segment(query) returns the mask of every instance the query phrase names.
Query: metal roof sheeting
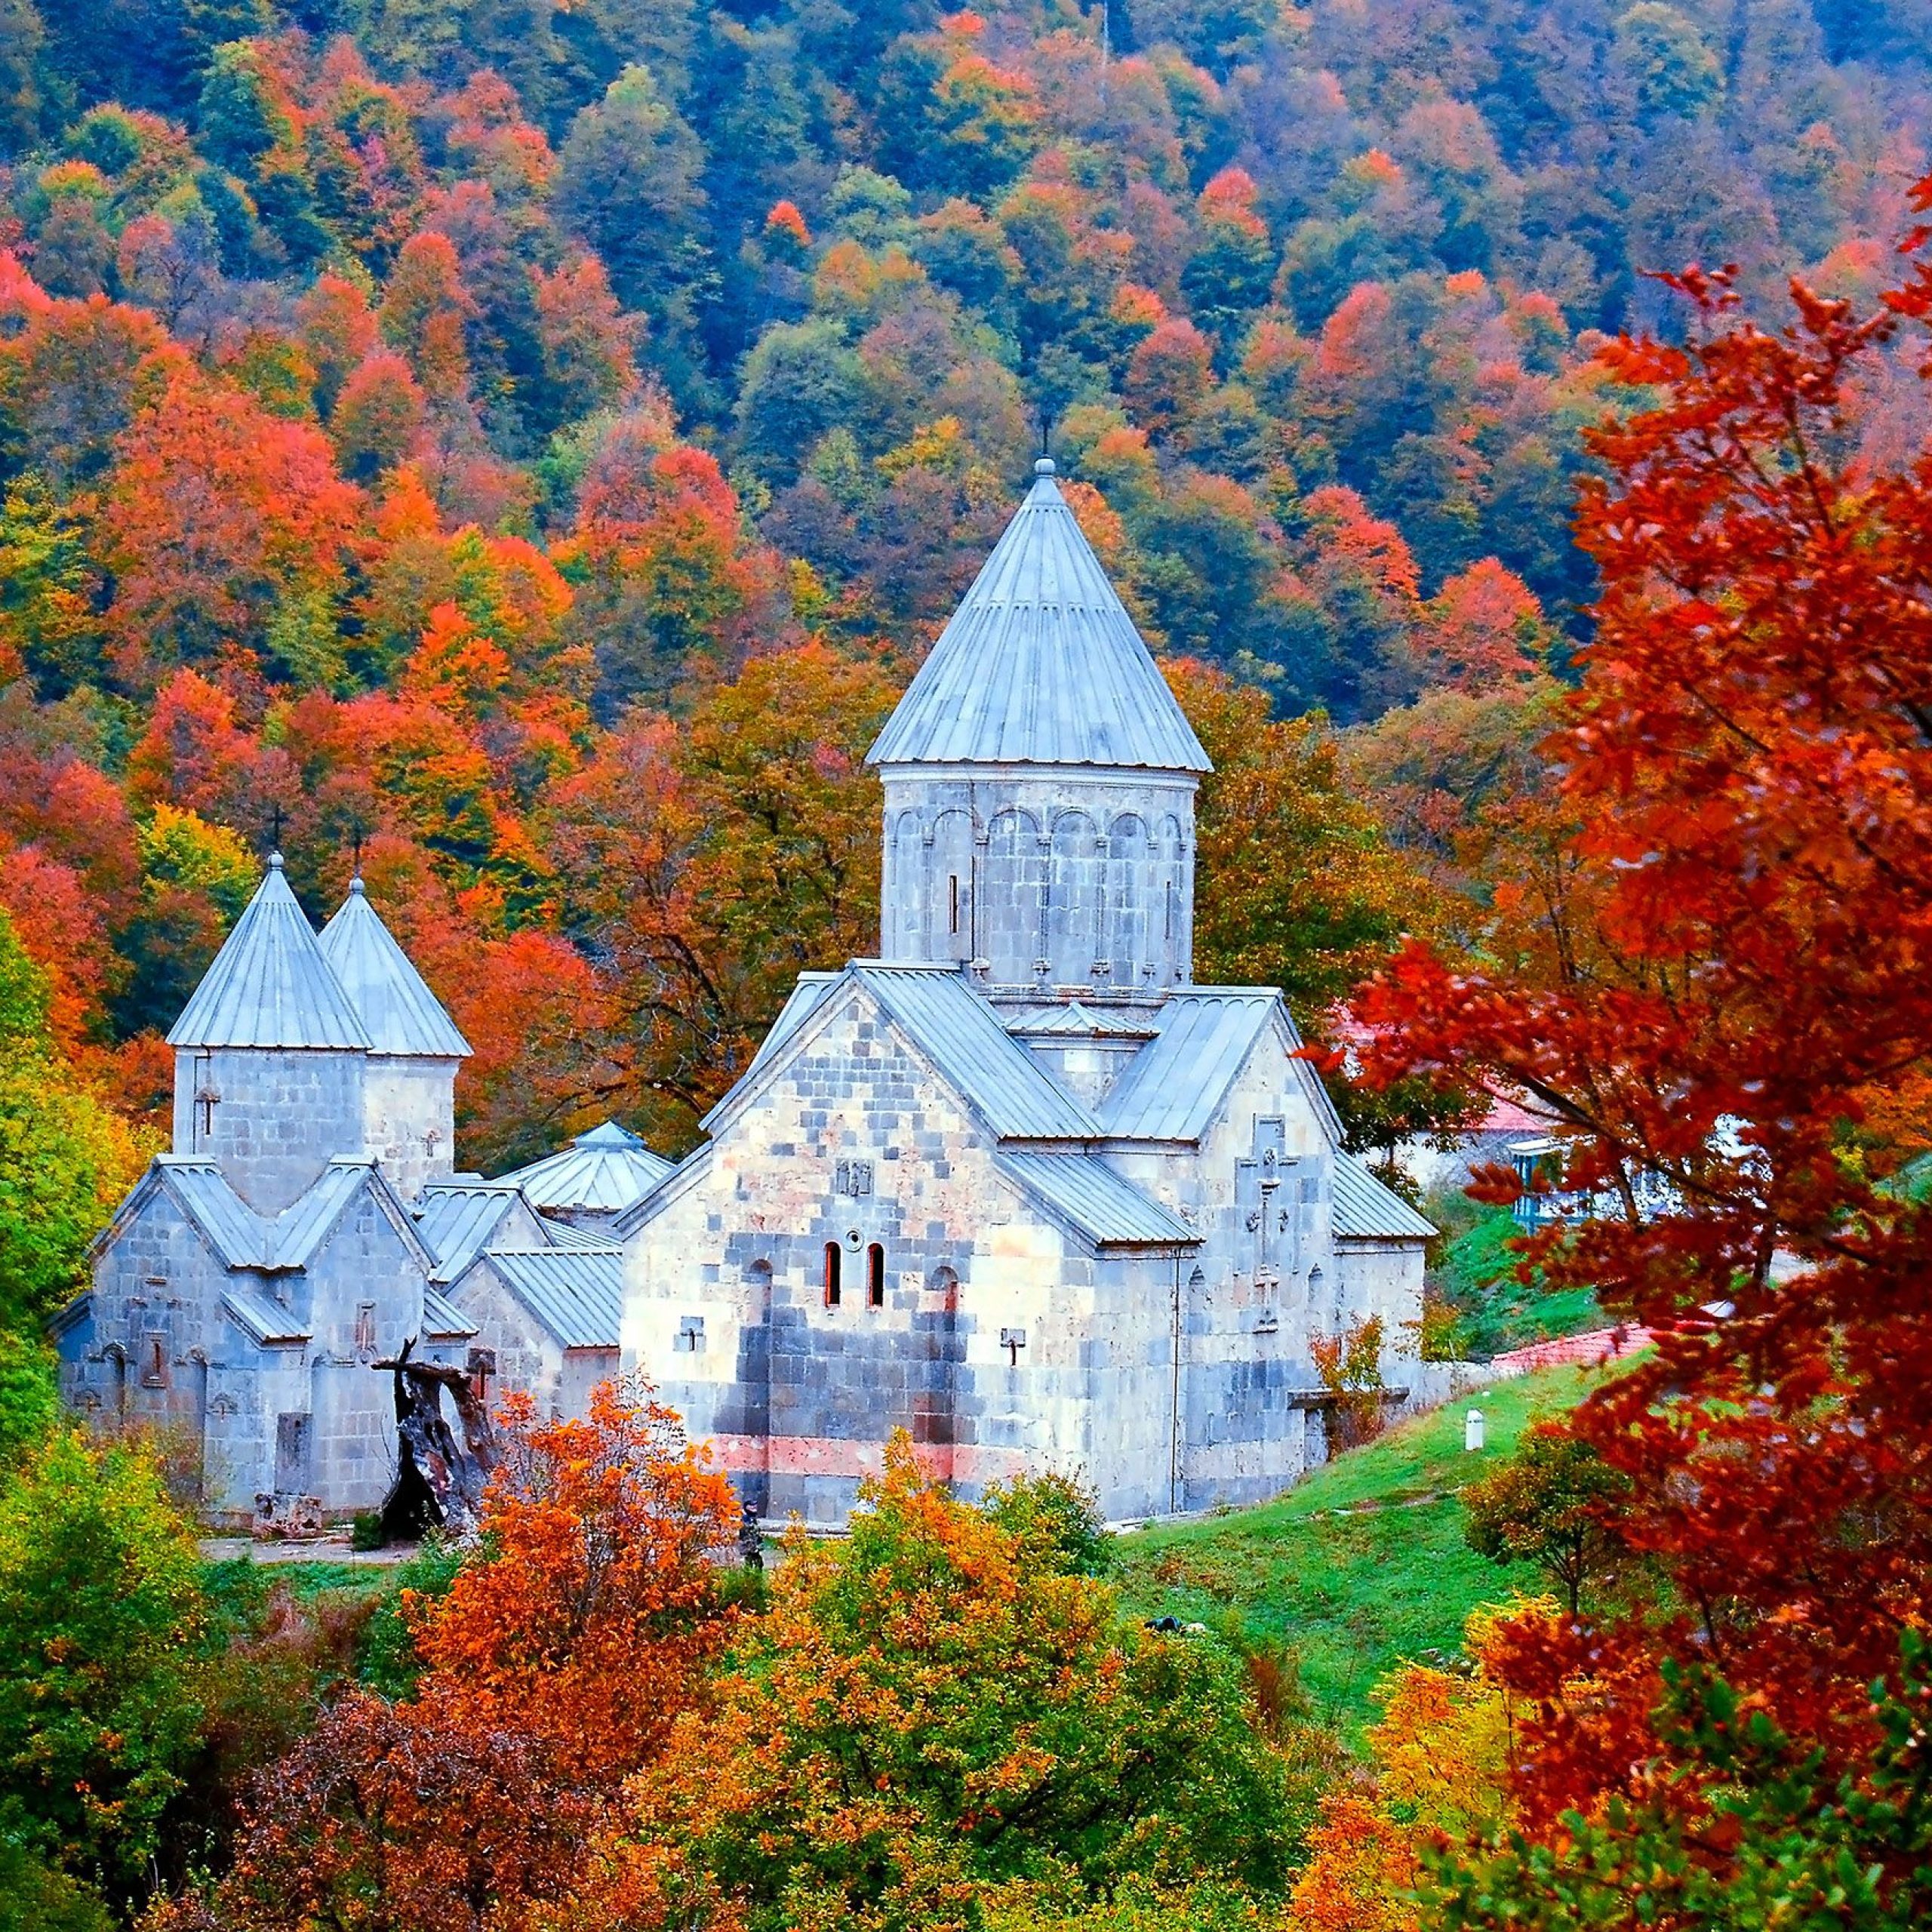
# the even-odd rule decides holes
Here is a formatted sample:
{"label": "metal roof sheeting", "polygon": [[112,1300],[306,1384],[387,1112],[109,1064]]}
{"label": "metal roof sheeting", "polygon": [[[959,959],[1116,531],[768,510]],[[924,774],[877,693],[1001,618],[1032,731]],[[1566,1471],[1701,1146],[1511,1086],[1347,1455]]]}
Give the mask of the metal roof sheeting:
{"label": "metal roof sheeting", "polygon": [[336,1227],[352,1201],[373,1183],[376,1174],[373,1161],[333,1161],[315,1183],[275,1221],[269,1266],[281,1269],[304,1269]]}
{"label": "metal roof sheeting", "polygon": [[620,1344],[623,1296],[623,1251],[612,1244],[598,1249],[491,1250],[484,1259],[515,1297],[565,1349],[617,1349]]}
{"label": "metal roof sheeting", "polygon": [[1008,1033],[992,1005],[949,968],[866,965],[850,969],[996,1135],[1003,1140],[1090,1140],[1100,1137],[1100,1124],[1091,1112],[1054,1082],[1034,1055]]}
{"label": "metal roof sheeting", "polygon": [[610,1223],[600,1223],[591,1229],[583,1229],[565,1220],[543,1219],[543,1229],[552,1246],[567,1250],[599,1249],[612,1244],[614,1236]]}
{"label": "metal roof sheeting", "polygon": [[232,1269],[266,1267],[274,1238],[272,1226],[236,1195],[214,1161],[164,1155],[157,1158],[152,1170],[160,1185],[170,1192],[208,1242],[222,1265]]}
{"label": "metal roof sheeting", "polygon": [[838,972],[808,972],[801,974],[798,982],[746,1067],[747,1075],[767,1061],[817,1008],[830,987],[842,976]]}
{"label": "metal roof sheeting", "polygon": [[311,1336],[292,1313],[257,1287],[237,1282],[225,1288],[221,1299],[223,1309],[252,1340],[261,1346],[289,1346],[306,1343]]}
{"label": "metal roof sheeting", "polygon": [[997,1155],[998,1167],[1048,1209],[1071,1224],[1096,1246],[1197,1246],[1201,1237],[1095,1155],[1005,1152]]}
{"label": "metal roof sheeting", "polygon": [[869,763],[1029,762],[1207,772],[1210,762],[1054,479],[1051,460],[1042,460],[1032,487],[870,751]]}
{"label": "metal roof sheeting", "polygon": [[[212,1160],[158,1156],[150,1171],[203,1234],[223,1265],[228,1269],[267,1273],[300,1272],[309,1265],[357,1198],[373,1187],[388,1194],[374,1161],[365,1158],[334,1160],[295,1202],[273,1219],[259,1214],[238,1195]],[[401,1234],[408,1224],[390,1198],[390,1218]]]}
{"label": "metal roof sheeting", "polygon": [[617,1213],[628,1208],[655,1187],[672,1170],[673,1164],[652,1152],[641,1139],[611,1121],[574,1139],[569,1147],[502,1178],[518,1186],[537,1208]]}
{"label": "metal roof sheeting", "polygon": [[513,1179],[491,1183],[432,1183],[422,1190],[414,1211],[417,1233],[436,1263],[429,1278],[433,1283],[446,1285],[455,1281],[491,1241],[504,1219],[519,1203],[519,1192]]}
{"label": "metal roof sheeting", "polygon": [[439,1340],[463,1339],[478,1333],[478,1326],[435,1289],[426,1285],[423,1297],[423,1333],[426,1337]]}
{"label": "metal roof sheeting", "polygon": [[1139,1051],[1101,1105],[1101,1118],[1109,1138],[1196,1142],[1205,1133],[1232,1081],[1278,1006],[1278,995],[1263,989],[1183,989],[1172,994],[1152,1016],[1160,1029],[1157,1036]]}
{"label": "metal roof sheeting", "polygon": [[268,873],[166,1038],[170,1046],[357,1050],[369,1047],[368,1032],[331,971],[304,913],[285,881],[279,854],[272,856]]}
{"label": "metal roof sheeting", "polygon": [[1435,1226],[1350,1155],[1337,1152],[1334,1159],[1333,1187],[1334,1229],[1337,1238],[1427,1240],[1437,1232]]}
{"label": "metal roof sheeting", "polygon": [[467,1057],[472,1050],[367,899],[362,880],[352,881],[349,897],[322,931],[318,943],[322,955],[362,1023],[373,1051],[379,1054],[448,1058]]}

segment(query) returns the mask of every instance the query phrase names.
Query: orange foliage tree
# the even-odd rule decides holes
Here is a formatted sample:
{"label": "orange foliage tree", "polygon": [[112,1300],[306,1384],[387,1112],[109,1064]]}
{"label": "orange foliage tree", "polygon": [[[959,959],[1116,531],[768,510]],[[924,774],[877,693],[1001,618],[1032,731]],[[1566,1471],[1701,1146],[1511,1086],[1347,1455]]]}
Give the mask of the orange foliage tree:
{"label": "orange foliage tree", "polygon": [[634,712],[581,771],[555,786],[550,821],[555,848],[573,884],[566,912],[572,924],[598,933],[609,965],[611,1094],[678,1140],[738,1074],[802,969],[833,968],[875,949],[878,859],[877,788],[862,758],[897,694],[877,665],[814,643],[752,658],[737,678],[706,692],[681,732],[669,719]]}
{"label": "orange foliage tree", "polygon": [[593,1882],[566,1922],[577,1928],[857,1924],[964,1932],[1004,1885],[1029,1881],[1056,1897],[1095,1899],[1135,1877],[1206,1875],[1264,1893],[1280,1887],[1292,1861],[1304,1795],[1255,1720],[1241,1662],[1213,1641],[1164,1635],[1118,1621],[1110,1591],[1075,1568],[1085,1537],[1050,1531],[1064,1512],[1021,1482],[976,1510],[924,1481],[903,1432],[888,1447],[884,1475],[866,1481],[846,1542],[816,1545],[795,1534],[767,1617],[747,1630],[713,1697],[680,1718],[665,1753],[629,1789],[629,1814],[607,1826]]}
{"label": "orange foliage tree", "polygon": [[[1285,1918],[1284,1932],[1417,1932],[1423,1922],[1417,1894],[1425,1879],[1424,1851],[1494,1826],[1509,1817],[1506,1785],[1512,1761],[1514,1712],[1508,1689],[1493,1675],[1488,1660],[1500,1613],[1485,1608],[1471,1615],[1463,1639],[1471,1664],[1466,1674],[1419,1663],[1404,1664],[1380,1689],[1383,1713],[1366,1734],[1368,1764],[1363,1775],[1324,1796],[1320,1819],[1309,1834],[1310,1858],[1297,1877]],[[1518,1615],[1543,1616],[1546,1606],[1524,1606]]]}
{"label": "orange foliage tree", "polygon": [[651,1760],[729,1632],[707,1552],[736,1536],[739,1509],[728,1479],[703,1467],[685,1444],[677,1419],[641,1389],[602,1386],[584,1420],[539,1423],[526,1403],[506,1414],[507,1453],[485,1496],[478,1545],[442,1597],[412,1598],[406,1610],[423,1668],[412,1697],[394,1703],[365,1689],[349,1690],[257,1785],[245,1805],[233,1868],[208,1899],[174,1902],[157,1915],[159,1927],[217,1926],[275,1932],[324,1925],[386,1932],[518,1927],[578,1893],[589,1835],[630,1776]]}

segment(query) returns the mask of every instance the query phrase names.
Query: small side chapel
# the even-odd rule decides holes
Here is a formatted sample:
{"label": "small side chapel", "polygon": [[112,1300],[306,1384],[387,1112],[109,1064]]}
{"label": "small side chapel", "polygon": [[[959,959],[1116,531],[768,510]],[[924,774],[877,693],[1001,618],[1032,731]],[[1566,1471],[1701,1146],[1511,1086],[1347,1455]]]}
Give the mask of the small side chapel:
{"label": "small side chapel", "polygon": [[176,1056],[172,1151],[155,1159],[94,1245],[92,1282],[51,1324],[68,1404],[106,1424],[165,1424],[194,1452],[205,1512],[269,1526],[340,1516],[380,1503],[395,1475],[397,1454],[392,1389],[376,1365],[411,1344],[417,1358],[464,1367],[485,1382],[528,1389],[546,1407],[577,1407],[617,1367],[620,1258],[602,1226],[669,1170],[632,1136],[610,1123],[535,1168],[495,1181],[453,1171],[454,1080],[469,1045],[369,903],[360,880],[318,936],[286,882],[278,856],[168,1037]]}
{"label": "small side chapel", "polygon": [[1324,1457],[1329,1393],[1314,1371],[1310,1343],[1379,1316],[1390,1384],[1418,1333],[1428,1223],[1342,1149],[1340,1126],[1277,990],[1195,985],[1192,968],[1195,791],[1209,762],[1042,459],[1029,493],[871,751],[884,790],[881,957],[804,976],[746,1073],[705,1120],[707,1140],[610,1226],[623,1249],[622,1348],[737,1479],[749,1507],[768,1518],[840,1523],[895,1429],[908,1429],[927,1468],[968,1496],[1026,1468],[1081,1471],[1116,1520],[1270,1497]]}

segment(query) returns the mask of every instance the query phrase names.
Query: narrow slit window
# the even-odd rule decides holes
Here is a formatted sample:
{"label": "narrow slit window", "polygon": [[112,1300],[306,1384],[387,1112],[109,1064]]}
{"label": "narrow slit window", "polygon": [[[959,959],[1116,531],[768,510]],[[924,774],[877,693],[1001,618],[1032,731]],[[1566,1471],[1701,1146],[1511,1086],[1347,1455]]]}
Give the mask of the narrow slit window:
{"label": "narrow slit window", "polygon": [[955,937],[959,933],[959,879],[958,875],[952,875],[949,880],[949,933]]}
{"label": "narrow slit window", "polygon": [[884,1251],[881,1244],[873,1242],[867,1249],[867,1298],[869,1306],[874,1308],[883,1307],[884,1302],[885,1281]]}
{"label": "narrow slit window", "polygon": [[838,1306],[841,1299],[841,1250],[838,1244],[835,1241],[825,1244],[823,1284],[825,1305],[829,1307]]}

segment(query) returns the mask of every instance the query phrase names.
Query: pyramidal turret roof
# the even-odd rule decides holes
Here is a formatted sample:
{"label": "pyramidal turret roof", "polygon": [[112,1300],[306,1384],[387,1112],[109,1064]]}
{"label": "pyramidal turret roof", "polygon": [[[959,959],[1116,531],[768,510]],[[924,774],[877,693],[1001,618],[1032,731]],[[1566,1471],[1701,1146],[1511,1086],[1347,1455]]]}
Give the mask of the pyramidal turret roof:
{"label": "pyramidal turret roof", "polygon": [[271,854],[269,872],[167,1037],[173,1047],[232,1047],[367,1050],[369,1035],[327,961],[311,925],[284,877],[281,854]]}
{"label": "pyramidal turret roof", "polygon": [[1060,491],[1051,459],[1041,459],[1034,485],[868,755],[870,764],[976,762],[1104,765],[1204,773],[1211,763]]}
{"label": "pyramidal turret roof", "polygon": [[319,943],[322,955],[361,1022],[377,1054],[451,1058],[466,1057],[472,1050],[368,901],[361,878],[351,882],[349,897],[322,931]]}

